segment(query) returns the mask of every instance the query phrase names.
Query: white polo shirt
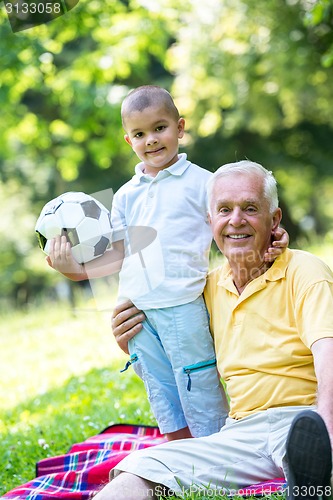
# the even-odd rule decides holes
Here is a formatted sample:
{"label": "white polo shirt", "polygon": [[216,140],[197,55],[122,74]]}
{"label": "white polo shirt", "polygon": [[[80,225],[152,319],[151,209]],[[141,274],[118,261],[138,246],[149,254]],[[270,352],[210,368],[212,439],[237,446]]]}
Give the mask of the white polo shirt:
{"label": "white polo shirt", "polygon": [[205,284],[208,267],[209,251],[212,239],[212,235],[208,220],[207,209],[206,184],[212,174],[187,160],[187,156],[183,152],[175,164],[159,172],[155,178],[143,173],[143,163],[137,164],[133,178],[118,190],[114,197],[111,216],[114,232],[124,236],[125,246],[125,257],[120,275],[119,292],[119,303],[128,298],[140,309],[161,308],[184,304],[196,299],[202,292]]}

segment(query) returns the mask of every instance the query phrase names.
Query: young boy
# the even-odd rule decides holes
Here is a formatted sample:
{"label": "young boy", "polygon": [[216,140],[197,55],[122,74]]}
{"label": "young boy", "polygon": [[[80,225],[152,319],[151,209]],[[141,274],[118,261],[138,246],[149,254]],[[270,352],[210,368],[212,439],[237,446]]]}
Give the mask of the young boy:
{"label": "young boy", "polygon": [[[100,258],[83,266],[77,265],[71,255],[70,246],[63,237],[53,241],[48,261],[50,265],[70,278],[76,280],[105,275],[120,269],[119,302],[129,299],[146,315],[142,331],[129,342],[130,362],[138,375],[143,379],[152,409],[161,431],[169,440],[207,435],[220,431],[228,412],[228,404],[217,373],[213,341],[209,329],[208,317],[202,294],[208,269],[209,252],[212,236],[207,215],[206,185],[211,173],[188,161],[185,154],[178,154],[178,141],[183,137],[185,121],[181,117],[169,93],[160,87],[143,85],[129,93],[122,104],[122,122],[126,132],[125,139],[142,162],[135,167],[135,175],[114,196],[111,215],[114,232],[122,235],[123,243],[117,242]],[[288,238],[283,236],[279,246],[286,246]]]}

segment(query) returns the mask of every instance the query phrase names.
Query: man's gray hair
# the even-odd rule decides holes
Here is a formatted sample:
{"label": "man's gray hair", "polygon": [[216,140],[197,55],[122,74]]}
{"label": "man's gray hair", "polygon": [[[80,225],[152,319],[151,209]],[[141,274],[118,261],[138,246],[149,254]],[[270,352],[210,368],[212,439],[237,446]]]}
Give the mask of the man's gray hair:
{"label": "man's gray hair", "polygon": [[271,171],[269,171],[260,164],[247,160],[240,161],[223,165],[216,170],[208,182],[207,187],[208,209],[210,214],[211,208],[210,209],[213,188],[217,179],[236,173],[241,173],[245,174],[254,173],[258,174],[263,178],[264,186],[264,195],[270,206],[270,212],[272,213],[277,209],[279,205],[276,179]]}

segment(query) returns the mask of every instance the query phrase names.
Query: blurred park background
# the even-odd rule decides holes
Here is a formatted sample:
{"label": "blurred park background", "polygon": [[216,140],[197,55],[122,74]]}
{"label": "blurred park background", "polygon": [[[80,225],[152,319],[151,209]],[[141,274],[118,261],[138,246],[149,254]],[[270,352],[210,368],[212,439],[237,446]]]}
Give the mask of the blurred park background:
{"label": "blurred park background", "polygon": [[312,251],[333,266],[333,8],[331,0],[113,0],[81,0],[74,9],[50,23],[12,34],[3,3],[0,7],[0,361],[2,379],[0,392],[0,494],[34,476],[34,462],[44,457],[66,452],[69,446],[113,422],[154,423],[142,386],[130,370],[120,376],[125,359],[113,341],[110,329],[110,309],[116,296],[103,287],[103,303],[95,304],[96,293],[75,283],[69,290],[67,281],[47,267],[34,232],[35,222],[44,204],[59,194],[71,190],[92,193],[116,190],[132,176],[137,159],[124,140],[120,117],[120,103],[130,89],[143,84],[158,84],[170,90],[186,122],[187,131],[181,147],[192,161],[212,171],[224,163],[247,158],[259,162],[274,172],[279,182],[284,224],[290,234],[291,246]]}
{"label": "blurred park background", "polygon": [[169,89],[187,123],[187,132],[181,146],[192,161],[212,171],[223,163],[247,158],[257,161],[273,171],[278,179],[285,226],[290,233],[291,245],[312,250],[332,263],[333,237],[333,62],[332,0],[101,0],[80,0],[79,4],[67,14],[47,24],[12,34],[3,4],[0,10],[1,69],[0,172],[0,274],[0,308],[21,307],[49,296],[60,287],[61,278],[46,266],[34,233],[34,226],[42,206],[53,197],[70,190],[92,193],[108,189],[117,190],[132,174],[137,159],[124,140],[120,117],[120,103],[131,88],[144,84],[158,84]]}

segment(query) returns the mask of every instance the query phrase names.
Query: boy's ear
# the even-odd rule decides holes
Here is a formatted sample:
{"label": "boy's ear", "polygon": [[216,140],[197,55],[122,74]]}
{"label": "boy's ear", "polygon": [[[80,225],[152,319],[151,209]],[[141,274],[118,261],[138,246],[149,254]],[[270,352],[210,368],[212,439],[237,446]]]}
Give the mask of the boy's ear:
{"label": "boy's ear", "polygon": [[185,128],[185,120],[184,118],[180,118],[178,121],[178,138],[180,139],[184,136]]}
{"label": "boy's ear", "polygon": [[132,147],[132,143],[130,138],[126,133],[124,136],[125,141]]}

